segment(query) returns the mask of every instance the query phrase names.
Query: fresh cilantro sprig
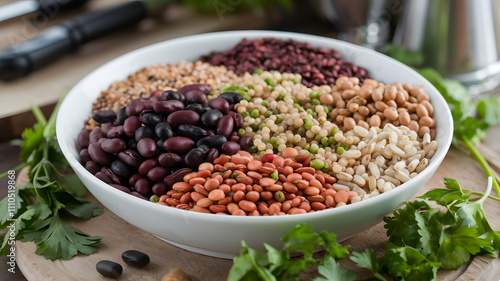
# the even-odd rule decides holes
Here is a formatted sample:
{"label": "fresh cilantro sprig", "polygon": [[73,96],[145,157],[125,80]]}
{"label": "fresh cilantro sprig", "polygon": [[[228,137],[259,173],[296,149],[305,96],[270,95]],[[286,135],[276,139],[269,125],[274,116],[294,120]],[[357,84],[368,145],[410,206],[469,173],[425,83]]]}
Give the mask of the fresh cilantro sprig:
{"label": "fresh cilantro sprig", "polygon": [[[389,239],[382,257],[378,258],[373,250],[367,249],[363,252],[352,252],[349,257],[358,267],[367,269],[373,275],[369,280],[406,280],[410,281],[435,280],[439,269],[455,269],[469,261],[473,255],[487,254],[493,257],[498,257],[500,253],[500,232],[493,230],[486,219],[483,207],[484,202],[492,190],[492,178],[489,177],[486,192],[478,199],[471,199],[472,192],[462,189],[457,181],[452,179],[445,179],[445,188],[431,190],[426,193],[413,202],[407,202],[393,212],[393,216],[383,218]],[[261,253],[250,248],[243,242],[243,247],[239,256],[235,257],[229,276],[229,281],[244,280],[296,280],[304,270],[317,265],[319,274],[323,276],[313,280],[315,281],[357,280],[353,271],[342,268],[338,262],[348,256],[349,246],[340,246],[335,240],[334,234],[323,231],[318,234],[314,233],[311,227],[306,225],[299,225],[281,239],[285,247],[280,251],[266,244],[267,254]],[[321,246],[326,246],[324,256],[314,259],[312,253]],[[304,257],[291,259],[290,252],[303,251]],[[427,201],[432,201],[436,207],[432,207]]]}
{"label": "fresh cilantro sprig", "polygon": [[[9,195],[0,202],[0,229],[7,229],[7,232],[0,236],[1,245],[0,254],[5,256],[13,244],[11,237],[23,241],[35,241],[37,248],[36,253],[52,260],[59,259],[69,260],[79,252],[87,255],[96,252],[95,244],[99,243],[102,238],[95,236],[90,236],[72,227],[61,219],[61,215],[69,215],[82,219],[89,219],[102,213],[101,207],[95,202],[87,202],[82,199],[86,194],[86,189],[75,175],[63,176],[68,168],[68,164],[58,145],[55,132],[55,123],[58,109],[63,98],[61,99],[47,121],[38,107],[31,107],[38,122],[31,128],[26,128],[22,134],[21,157],[23,165],[15,168],[19,169],[25,166],[29,166],[28,183],[9,191]],[[14,204],[9,202],[8,198],[13,198]],[[1,175],[7,175],[7,171]]]}

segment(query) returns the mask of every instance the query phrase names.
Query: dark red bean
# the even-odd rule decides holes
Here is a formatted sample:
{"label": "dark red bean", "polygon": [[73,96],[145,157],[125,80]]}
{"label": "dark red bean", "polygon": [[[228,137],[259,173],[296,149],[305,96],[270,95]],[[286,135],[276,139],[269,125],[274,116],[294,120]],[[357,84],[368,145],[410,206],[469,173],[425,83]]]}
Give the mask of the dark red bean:
{"label": "dark red bean", "polygon": [[139,167],[139,166],[141,163],[141,158],[139,154],[136,151],[128,149],[124,151],[121,151],[118,155],[119,159],[121,160],[128,165],[132,166],[133,167]]}
{"label": "dark red bean", "polygon": [[141,179],[145,178],[141,175],[139,174],[135,174],[133,175],[129,178],[128,183],[131,186],[135,186],[136,182],[140,179]]}
{"label": "dark red bean", "polygon": [[180,155],[173,153],[163,153],[158,156],[158,163],[162,166],[168,168],[174,168],[181,164],[182,162],[182,158]]}
{"label": "dark red bean", "polygon": [[108,153],[117,153],[121,151],[126,148],[126,144],[124,140],[117,138],[113,138],[115,139],[105,139],[101,144],[101,146],[102,150]]}
{"label": "dark red bean", "polygon": [[137,104],[135,107],[135,112],[139,113],[137,114],[142,114],[153,111],[153,107],[156,102],[149,100],[147,100]]}
{"label": "dark red bean", "polygon": [[140,140],[139,140],[137,144],[137,149],[139,153],[143,156],[147,158],[154,156],[157,152],[158,150],[156,142],[153,139],[149,138],[144,138]]}
{"label": "dark red bean", "polygon": [[111,163],[111,170],[117,175],[126,178],[130,177],[133,173],[134,172],[133,169],[122,161],[120,160],[116,160]]}
{"label": "dark red bean", "polygon": [[207,156],[205,160],[207,162],[213,163],[215,159],[219,157],[219,150],[216,148],[211,148],[209,151]]}
{"label": "dark red bean", "polygon": [[91,131],[89,135],[89,144],[93,143],[98,141],[99,139],[104,138],[104,136],[101,131],[100,129],[95,129]]}
{"label": "dark red bean", "polygon": [[77,143],[80,148],[87,148],[89,144],[89,136],[91,132],[91,130],[90,129],[86,129],[79,132],[77,139]]}
{"label": "dark red bean", "polygon": [[101,128],[101,133],[105,136],[107,136],[107,134],[112,127],[113,129],[113,124],[111,123],[103,123],[105,124],[101,124],[100,130]]}
{"label": "dark red bean", "polygon": [[227,138],[229,137],[234,128],[234,120],[231,116],[227,115],[224,115],[219,121],[217,125],[217,127],[216,134],[221,135],[222,135]]}
{"label": "dark red bean", "polygon": [[141,163],[141,164],[138,168],[138,173],[143,176],[146,176],[149,171],[153,168],[157,166],[158,166],[158,161],[155,159],[149,159],[145,161]]}
{"label": "dark red bean", "polygon": [[89,146],[88,151],[93,161],[101,165],[109,165],[111,164],[111,160],[109,154],[108,154],[102,150],[101,146],[97,143],[91,143]]}
{"label": "dark red bean", "polygon": [[161,95],[161,91],[156,91],[154,92],[159,92],[159,95],[155,95],[155,96],[152,95],[149,100],[151,101],[158,102],[165,101],[165,100]]}
{"label": "dark red bean", "polygon": [[185,124],[197,125],[200,119],[200,115],[196,112],[191,110],[180,110],[170,114],[167,118],[167,122],[174,130],[178,128],[180,125]]}
{"label": "dark red bean", "polygon": [[180,88],[177,92],[183,94],[184,94],[190,91],[195,90],[203,92],[204,94],[208,94],[211,90],[210,86],[206,84],[192,84]]}
{"label": "dark red bean", "polygon": [[110,123],[116,120],[116,115],[114,111],[112,110],[100,110],[93,113],[92,118],[96,121],[100,123]]}
{"label": "dark red bean", "polygon": [[121,136],[124,135],[124,130],[123,125],[119,125],[121,126],[112,127],[106,134],[107,138],[116,138]]}
{"label": "dark red bean", "polygon": [[158,102],[153,105],[153,109],[156,113],[161,114],[168,115],[176,111],[182,110],[184,109],[184,105],[182,101],[176,100],[166,100],[168,101],[164,101]]}
{"label": "dark red bean", "polygon": [[140,99],[136,99],[131,101],[126,107],[125,113],[129,116],[137,115],[141,112],[137,112],[136,110],[136,106],[140,103],[146,100],[142,99],[141,97]]}
{"label": "dark red bean", "polygon": [[201,91],[197,90],[192,90],[183,94],[185,98],[185,103],[195,103],[206,104],[207,102],[207,98],[205,93]]}
{"label": "dark red bean", "polygon": [[209,101],[209,105],[213,108],[219,110],[221,113],[226,114],[228,113],[229,109],[229,103],[226,99],[219,97],[217,98],[215,98]]}
{"label": "dark red bean", "polygon": [[153,185],[152,190],[153,194],[160,196],[164,194],[168,191],[168,187],[163,183],[157,183]]}
{"label": "dark red bean", "polygon": [[188,168],[182,168],[175,171],[169,175],[165,177],[164,182],[169,188],[175,183],[183,180],[183,177],[188,174],[192,172],[192,169]]}
{"label": "dark red bean", "polygon": [[241,137],[239,142],[241,150],[248,150],[249,146],[250,148],[252,136],[249,134],[247,134],[242,137]]}
{"label": "dark red bean", "polygon": [[135,132],[141,125],[141,123],[138,117],[136,116],[129,116],[124,122],[124,133],[129,137],[133,137],[135,136]]}
{"label": "dark red bean", "polygon": [[85,148],[81,150],[79,154],[80,156],[80,161],[81,163],[85,163],[92,160],[88,151],[89,150]]}
{"label": "dark red bean", "polygon": [[216,133],[212,130],[207,130],[207,136],[214,136],[215,134]]}
{"label": "dark red bean", "polygon": [[233,111],[229,111],[228,115],[230,115],[234,120],[234,128],[237,129],[242,127],[243,123],[243,119],[242,115]]}
{"label": "dark red bean", "polygon": [[239,142],[240,138],[238,135],[231,135],[229,139],[231,141],[235,142]]}
{"label": "dark red bean", "polygon": [[116,174],[115,174],[111,168],[107,168],[105,171],[105,174],[109,176],[112,180],[113,183],[118,184],[123,184],[124,182],[123,178],[122,178]]}
{"label": "dark red bean", "polygon": [[169,171],[162,167],[154,167],[147,173],[147,177],[152,181],[155,182],[159,182],[163,180],[168,173],[168,172]]}
{"label": "dark red bean", "polygon": [[236,153],[240,150],[240,146],[238,143],[231,141],[229,141],[222,144],[222,153],[229,155],[232,155]]}
{"label": "dark red bean", "polygon": [[144,200],[149,201],[148,197],[145,196],[135,191],[133,191],[129,193],[134,196]]}
{"label": "dark red bean", "polygon": [[110,185],[117,189],[127,193],[130,193],[130,189],[122,185],[116,184],[112,184]]}
{"label": "dark red bean", "polygon": [[139,179],[136,183],[134,187],[137,192],[143,195],[146,195],[150,193],[151,191],[151,185],[148,179],[146,179],[142,178],[144,179]]}
{"label": "dark red bean", "polygon": [[111,184],[113,182],[111,178],[107,175],[104,173],[100,171],[96,173],[95,176],[102,181],[108,184]]}
{"label": "dark red bean", "polygon": [[179,136],[177,137],[173,137],[168,139],[164,142],[163,147],[166,151],[170,151],[174,152],[178,154],[182,154],[186,153],[193,148],[195,143],[192,139],[185,137]]}
{"label": "dark red bean", "polygon": [[101,168],[98,164],[93,161],[88,161],[85,163],[85,167],[91,174],[95,175],[98,171],[99,172]]}

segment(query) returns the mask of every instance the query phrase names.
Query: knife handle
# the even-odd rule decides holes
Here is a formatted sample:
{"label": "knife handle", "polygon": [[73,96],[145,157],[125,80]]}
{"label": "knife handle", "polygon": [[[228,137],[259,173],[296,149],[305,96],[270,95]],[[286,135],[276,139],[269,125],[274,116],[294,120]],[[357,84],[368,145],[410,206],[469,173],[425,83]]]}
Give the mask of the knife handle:
{"label": "knife handle", "polygon": [[42,13],[44,13],[48,15],[55,13],[62,10],[67,10],[76,8],[81,6],[87,2],[89,1],[87,0],[38,0],[39,6],[38,11]]}
{"label": "knife handle", "polygon": [[23,42],[4,50],[0,50],[0,80],[13,80],[22,77],[35,70],[39,69],[55,60],[63,55],[75,50],[80,46],[90,41],[104,36],[126,27],[137,23],[143,19],[147,13],[145,5],[142,1],[132,1],[107,9],[87,14],[65,22],[57,26],[50,28],[36,37],[27,41]]}

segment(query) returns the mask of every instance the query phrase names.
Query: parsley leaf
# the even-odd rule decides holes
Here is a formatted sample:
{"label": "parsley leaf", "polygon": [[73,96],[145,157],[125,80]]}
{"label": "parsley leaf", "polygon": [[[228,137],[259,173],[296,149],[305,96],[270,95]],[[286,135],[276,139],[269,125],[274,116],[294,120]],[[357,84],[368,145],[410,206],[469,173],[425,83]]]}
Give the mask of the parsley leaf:
{"label": "parsley leaf", "polygon": [[500,99],[498,98],[492,97],[488,97],[483,99],[478,102],[476,107],[478,115],[481,117],[488,126],[492,126],[499,125],[500,123]]}
{"label": "parsley leaf", "polygon": [[336,262],[334,258],[330,258],[325,261],[324,265],[318,266],[318,272],[324,277],[319,277],[314,279],[313,281],[355,281],[356,277],[354,272],[350,270],[342,269],[338,263]]}
{"label": "parsley leaf", "polygon": [[376,256],[375,252],[371,250],[367,249],[366,248],[365,252],[359,253],[361,252],[353,252],[351,257],[349,258],[359,267],[368,269],[378,280],[387,281],[387,280],[381,273],[382,268],[382,264],[381,262]]}

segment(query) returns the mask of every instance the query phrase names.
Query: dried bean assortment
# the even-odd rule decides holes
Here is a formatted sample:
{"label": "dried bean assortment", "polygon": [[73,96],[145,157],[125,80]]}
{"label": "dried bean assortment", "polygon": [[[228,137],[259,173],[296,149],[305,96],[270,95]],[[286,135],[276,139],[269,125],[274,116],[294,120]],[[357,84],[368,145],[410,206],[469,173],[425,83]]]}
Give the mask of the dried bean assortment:
{"label": "dried bean assortment", "polygon": [[265,154],[258,160],[254,160],[254,156],[245,151],[240,151],[231,156],[223,155],[214,160],[213,164],[208,162],[201,164],[198,168],[198,172],[193,172],[184,176],[183,180],[174,184],[171,190],[159,198],[158,204],[199,212],[226,215],[251,216],[262,216],[311,213],[329,208],[344,206],[359,197],[357,192],[335,187],[337,181],[335,177],[309,166],[312,162],[310,155],[299,155],[291,153],[284,157],[273,154]]}
{"label": "dried bean assortment", "polygon": [[169,90],[148,99],[134,99],[125,107],[120,108],[117,115],[112,114],[107,110],[96,111],[93,116],[95,120],[102,122],[100,128],[83,130],[78,137],[78,144],[82,148],[80,152],[81,161],[90,172],[100,179],[123,191],[145,199],[153,195],[159,196],[167,192],[178,180],[205,161],[213,161],[222,153],[232,155],[242,148],[248,148],[251,140],[248,136],[241,138],[235,132],[242,126],[242,116],[232,110],[235,100],[213,99],[208,106],[206,94],[210,91],[210,86],[205,84],[194,84],[180,88],[177,92]]}
{"label": "dried bean assortment", "polygon": [[276,70],[282,73],[296,73],[301,75],[301,80],[303,84],[310,87],[316,85],[334,85],[336,79],[340,77],[357,77],[361,82],[368,77],[365,69],[344,60],[339,52],[333,49],[317,48],[313,48],[307,43],[303,43],[292,40],[288,40],[284,41],[276,38],[265,38],[261,39],[251,40],[244,39],[236,46],[229,50],[221,52],[213,52],[209,55],[203,57],[200,59],[213,65],[224,65],[229,69],[240,75],[249,72],[253,72],[258,69],[263,70]]}

